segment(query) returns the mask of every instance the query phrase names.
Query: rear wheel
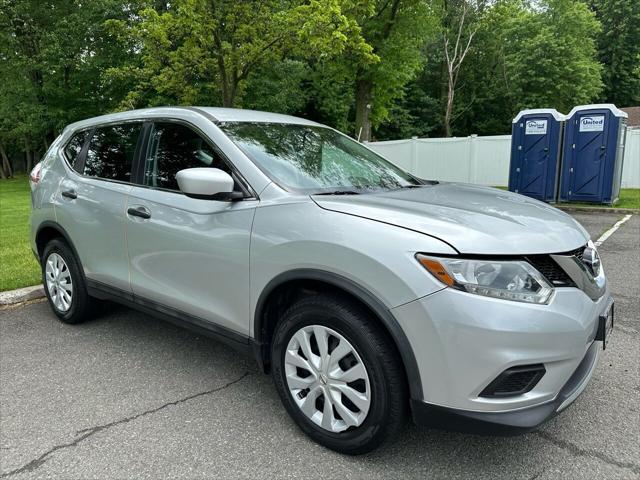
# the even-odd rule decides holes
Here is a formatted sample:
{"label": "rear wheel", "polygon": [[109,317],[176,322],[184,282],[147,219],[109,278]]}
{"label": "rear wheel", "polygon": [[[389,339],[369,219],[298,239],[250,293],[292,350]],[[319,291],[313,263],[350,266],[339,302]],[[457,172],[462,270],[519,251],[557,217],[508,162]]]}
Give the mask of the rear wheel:
{"label": "rear wheel", "polygon": [[342,453],[359,454],[373,450],[387,438],[394,435],[404,423],[407,401],[407,392],[402,368],[395,349],[374,322],[369,312],[347,298],[337,295],[319,295],[300,299],[285,312],[276,330],[272,347],[272,366],[275,385],[288,412],[303,431],[320,444]]}
{"label": "rear wheel", "polygon": [[59,239],[54,239],[47,244],[42,254],[42,272],[44,289],[51,308],[61,321],[71,324],[79,323],[87,319],[91,313],[90,299],[87,292],[85,282],[79,264],[69,246],[63,241]]}

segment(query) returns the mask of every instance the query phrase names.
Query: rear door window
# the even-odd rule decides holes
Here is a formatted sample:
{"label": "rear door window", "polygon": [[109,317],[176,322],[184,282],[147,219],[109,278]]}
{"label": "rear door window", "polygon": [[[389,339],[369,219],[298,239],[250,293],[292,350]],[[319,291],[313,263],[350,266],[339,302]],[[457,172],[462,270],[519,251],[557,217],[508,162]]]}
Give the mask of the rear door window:
{"label": "rear door window", "polygon": [[106,179],[127,182],[131,181],[131,174],[138,138],[142,127],[141,123],[127,123],[129,124],[114,125],[96,128],[91,138],[89,145],[83,170],[84,175]]}
{"label": "rear door window", "polygon": [[209,143],[193,130],[186,126],[178,123],[164,122],[154,123],[149,146],[149,153],[145,166],[145,173],[144,184],[151,187],[180,191],[176,178],[177,172],[183,169],[198,167],[208,167],[221,169],[231,175],[232,171],[218,152]]}

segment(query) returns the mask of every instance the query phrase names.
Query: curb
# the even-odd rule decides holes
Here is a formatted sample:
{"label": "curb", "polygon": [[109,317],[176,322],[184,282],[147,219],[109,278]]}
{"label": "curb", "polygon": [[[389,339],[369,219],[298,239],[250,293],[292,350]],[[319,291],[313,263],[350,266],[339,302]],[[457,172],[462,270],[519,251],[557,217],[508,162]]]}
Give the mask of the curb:
{"label": "curb", "polygon": [[0,306],[6,306],[25,302],[45,297],[44,289],[42,285],[35,285],[37,286],[32,286],[4,292],[0,292]]}
{"label": "curb", "polygon": [[636,209],[628,208],[602,207],[576,206],[574,206],[559,204],[555,204],[554,207],[564,211],[571,212],[590,212],[609,213],[632,214],[640,214],[640,210]]}

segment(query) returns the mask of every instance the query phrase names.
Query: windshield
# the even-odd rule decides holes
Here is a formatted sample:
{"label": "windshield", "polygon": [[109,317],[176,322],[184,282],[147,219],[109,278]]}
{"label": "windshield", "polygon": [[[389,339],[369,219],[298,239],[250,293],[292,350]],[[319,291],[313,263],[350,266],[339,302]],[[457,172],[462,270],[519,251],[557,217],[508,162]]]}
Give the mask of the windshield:
{"label": "windshield", "polygon": [[420,181],[348,137],[328,128],[302,125],[269,123],[228,122],[220,125],[221,129],[273,180],[284,188],[309,193],[317,193],[395,189],[403,187],[422,184]]}

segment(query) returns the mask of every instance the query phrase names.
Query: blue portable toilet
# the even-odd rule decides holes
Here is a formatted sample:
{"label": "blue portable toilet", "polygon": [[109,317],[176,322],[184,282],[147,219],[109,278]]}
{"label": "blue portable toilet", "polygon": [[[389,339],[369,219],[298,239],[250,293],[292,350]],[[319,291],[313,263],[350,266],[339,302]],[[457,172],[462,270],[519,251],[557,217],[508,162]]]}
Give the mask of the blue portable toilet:
{"label": "blue portable toilet", "polygon": [[612,104],[597,104],[574,107],[567,118],[565,129],[560,201],[590,202],[605,204],[612,204],[619,198],[626,136],[627,114]]}
{"label": "blue portable toilet", "polygon": [[513,120],[512,125],[511,152],[509,182],[509,190],[521,194],[547,202],[555,202],[557,198],[558,183],[563,125],[566,117],[554,109],[530,109],[521,111]]}

